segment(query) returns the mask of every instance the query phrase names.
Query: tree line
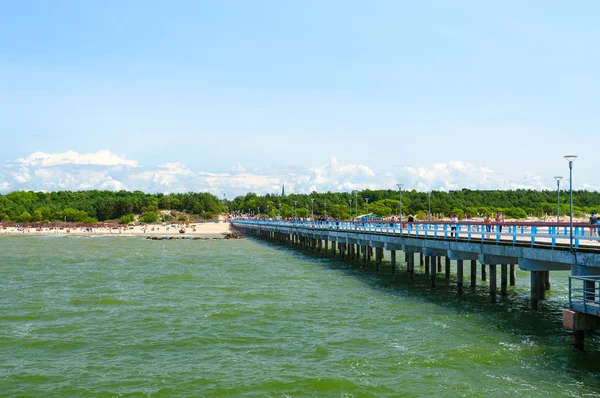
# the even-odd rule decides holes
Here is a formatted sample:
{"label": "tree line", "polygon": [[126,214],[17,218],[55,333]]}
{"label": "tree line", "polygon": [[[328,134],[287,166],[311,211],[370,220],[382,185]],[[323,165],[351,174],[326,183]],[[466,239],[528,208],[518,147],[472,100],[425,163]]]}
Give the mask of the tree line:
{"label": "tree line", "polygon": [[205,219],[211,219],[216,215],[223,213],[225,209],[223,202],[214,195],[209,193],[196,193],[150,194],[139,191],[107,191],[92,190],[88,191],[70,191],[44,192],[16,191],[0,196],[0,222],[41,222],[62,221],[88,223],[110,220],[132,220],[134,214],[141,215],[143,220],[151,222],[159,219],[159,211],[166,210],[184,212]]}
{"label": "tree line", "polygon": [[[225,212],[240,212],[289,218],[294,217],[322,216],[344,219],[367,213],[367,202],[368,211],[385,217],[400,214],[400,194],[398,190],[365,190],[353,192],[334,192],[303,194],[278,195],[249,193],[226,202],[209,193],[196,192],[165,194],[150,194],[139,191],[91,191],[70,191],[44,192],[16,191],[0,196],[0,222],[39,222],[62,221],[91,223],[109,220],[133,221],[133,214],[141,215],[141,219],[148,222],[156,221],[161,210],[177,211],[208,219]],[[541,191],[529,190],[464,190],[450,192],[434,191],[430,194],[414,190],[402,192],[402,213],[415,215],[420,219],[425,219],[430,205],[432,214],[447,217],[452,214],[476,216],[503,211],[506,218],[523,218],[531,216],[557,215],[557,192],[550,190]],[[600,211],[600,192],[573,191],[574,216],[583,217],[593,210]],[[569,191],[560,191],[560,214],[569,215]]]}
{"label": "tree line", "polygon": [[[502,211],[507,218],[541,217],[545,215],[556,215],[559,206],[561,215],[569,215],[569,191],[560,191],[560,207],[556,190],[471,190],[465,189],[451,192],[433,191],[430,194],[414,190],[402,191],[402,213],[415,215],[419,219],[425,219],[431,205],[431,214],[448,217],[452,214],[474,217]],[[260,215],[291,217],[328,216],[334,218],[347,219],[362,214],[371,213],[386,217],[400,213],[400,192],[396,190],[363,190],[355,192],[335,192],[303,194],[291,194],[284,197],[270,194],[260,195],[252,193],[237,197],[227,204],[231,210]],[[581,190],[573,191],[574,216],[583,217],[593,210],[600,211],[600,193]]]}

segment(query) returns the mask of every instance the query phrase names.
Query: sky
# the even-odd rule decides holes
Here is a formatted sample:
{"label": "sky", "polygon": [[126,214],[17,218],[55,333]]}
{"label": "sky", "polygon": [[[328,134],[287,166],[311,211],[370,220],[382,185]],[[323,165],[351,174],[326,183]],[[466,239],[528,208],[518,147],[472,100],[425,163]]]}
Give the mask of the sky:
{"label": "sky", "polygon": [[283,183],[287,194],[362,189],[395,189],[398,182],[408,190],[499,189],[556,189],[555,176],[562,176],[561,189],[569,186],[569,166],[563,155],[579,155],[573,166],[573,189],[600,190],[600,179],[595,172],[600,158],[600,80],[599,76],[600,2],[589,0],[574,2],[546,0],[489,2],[473,0],[374,1],[337,0],[101,1],[24,1],[0,3],[0,193],[21,190],[125,189],[152,192],[207,191],[230,198],[247,192],[280,193]]}

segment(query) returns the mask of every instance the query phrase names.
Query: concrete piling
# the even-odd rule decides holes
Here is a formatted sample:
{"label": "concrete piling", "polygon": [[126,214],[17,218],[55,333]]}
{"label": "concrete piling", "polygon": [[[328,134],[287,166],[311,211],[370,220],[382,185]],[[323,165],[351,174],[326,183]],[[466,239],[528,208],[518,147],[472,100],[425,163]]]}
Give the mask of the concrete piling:
{"label": "concrete piling", "polygon": [[508,266],[505,264],[501,264],[501,296],[507,296],[507,270]]}
{"label": "concrete piling", "polygon": [[497,265],[495,264],[490,264],[488,265],[489,269],[489,277],[490,275],[489,281],[490,299],[491,303],[496,303],[497,299],[497,280],[496,273]]}
{"label": "concrete piling", "polygon": [[457,260],[457,294],[463,294],[463,260]]}

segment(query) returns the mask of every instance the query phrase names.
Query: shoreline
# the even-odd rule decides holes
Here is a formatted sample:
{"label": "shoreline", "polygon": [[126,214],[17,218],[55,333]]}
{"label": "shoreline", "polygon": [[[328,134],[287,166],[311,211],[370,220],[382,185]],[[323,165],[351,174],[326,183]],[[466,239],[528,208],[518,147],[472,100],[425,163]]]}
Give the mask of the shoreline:
{"label": "shoreline", "polygon": [[[0,236],[7,236],[11,235],[26,236],[61,235],[67,236],[74,235],[139,236],[182,236],[222,238],[229,233],[231,224],[227,222],[216,222],[214,223],[200,223],[196,224],[192,223],[188,226],[180,224],[158,225],[160,224],[140,225],[127,227],[123,226],[116,227],[106,226],[95,227],[85,226],[45,227],[22,226],[0,227]],[[185,232],[181,233],[182,227]]]}

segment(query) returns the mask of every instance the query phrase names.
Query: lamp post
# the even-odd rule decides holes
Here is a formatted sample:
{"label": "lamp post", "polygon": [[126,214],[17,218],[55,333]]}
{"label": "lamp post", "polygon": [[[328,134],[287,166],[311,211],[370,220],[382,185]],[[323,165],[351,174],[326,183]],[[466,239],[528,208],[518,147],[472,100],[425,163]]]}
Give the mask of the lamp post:
{"label": "lamp post", "polygon": [[268,219],[269,215],[269,207],[271,206],[267,205],[266,210],[267,215],[266,213]]}
{"label": "lamp post", "polygon": [[282,206],[280,201],[279,204],[279,217],[282,218]]}
{"label": "lamp post", "polygon": [[308,219],[308,204],[306,204],[306,216]]}
{"label": "lamp post", "polygon": [[569,162],[569,168],[570,190],[570,249],[571,253],[574,253],[573,246],[573,200],[572,177],[572,173],[573,161],[578,157],[575,155],[567,155],[563,157]]}
{"label": "lamp post", "polygon": [[358,216],[358,191],[355,191],[355,208],[356,212],[355,213],[357,218]]}
{"label": "lamp post", "polygon": [[560,176],[556,176],[554,177],[557,183],[557,223],[560,222],[560,180],[564,177]]}
{"label": "lamp post", "polygon": [[326,209],[327,205],[328,204],[324,203],[324,215],[325,219],[327,216],[327,214]]}
{"label": "lamp post", "polygon": [[296,218],[296,209],[297,201],[294,201],[294,221]]}
{"label": "lamp post", "polygon": [[258,218],[260,213],[260,209],[257,205],[257,211],[256,215],[257,213],[257,218]]}
{"label": "lamp post", "polygon": [[403,184],[396,184],[399,190],[400,203],[399,208],[400,225],[400,229],[402,229],[402,190]]}
{"label": "lamp post", "polygon": [[312,198],[311,199],[311,221],[314,222],[314,200],[316,199]]}
{"label": "lamp post", "polygon": [[428,221],[431,221],[431,191],[428,191]]}
{"label": "lamp post", "polygon": [[368,207],[369,198],[367,197],[365,198],[366,204],[366,210],[367,218],[369,214]]}

